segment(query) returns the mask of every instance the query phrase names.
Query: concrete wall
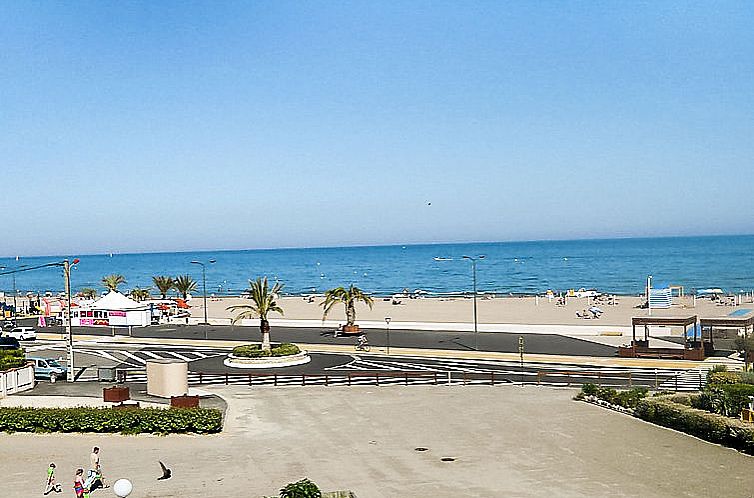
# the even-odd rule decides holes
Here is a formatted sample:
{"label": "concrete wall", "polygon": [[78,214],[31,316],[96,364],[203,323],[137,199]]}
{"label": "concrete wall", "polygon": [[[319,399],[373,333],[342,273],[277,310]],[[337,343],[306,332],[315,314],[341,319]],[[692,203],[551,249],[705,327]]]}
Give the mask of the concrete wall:
{"label": "concrete wall", "polygon": [[2,372],[0,372],[0,398],[16,393],[32,389],[35,385],[34,372],[34,367],[28,364],[27,366]]}

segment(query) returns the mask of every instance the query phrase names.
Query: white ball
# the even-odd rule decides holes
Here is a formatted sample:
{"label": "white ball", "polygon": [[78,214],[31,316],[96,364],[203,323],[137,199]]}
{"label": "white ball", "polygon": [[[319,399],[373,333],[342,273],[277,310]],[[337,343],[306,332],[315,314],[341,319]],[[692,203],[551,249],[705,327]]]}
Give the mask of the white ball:
{"label": "white ball", "polygon": [[132,483],[126,479],[118,479],[113,485],[113,491],[115,495],[119,497],[124,498],[130,495],[133,489]]}

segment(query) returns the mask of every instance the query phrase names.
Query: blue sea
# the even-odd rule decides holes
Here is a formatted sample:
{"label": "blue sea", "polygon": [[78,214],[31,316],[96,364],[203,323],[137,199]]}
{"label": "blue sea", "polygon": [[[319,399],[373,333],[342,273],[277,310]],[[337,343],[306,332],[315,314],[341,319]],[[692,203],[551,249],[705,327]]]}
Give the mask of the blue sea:
{"label": "blue sea", "polygon": [[[119,273],[127,278],[123,289],[152,286],[151,276],[190,274],[201,284],[201,269],[190,261],[216,259],[217,263],[207,266],[207,291],[217,295],[238,294],[248,286],[248,280],[263,275],[285,284],[284,292],[292,294],[321,292],[336,286],[353,284],[378,295],[418,289],[435,294],[465,292],[471,289],[471,264],[461,256],[486,255],[477,265],[478,286],[480,291],[499,293],[529,294],[585,287],[618,294],[637,294],[643,291],[647,275],[653,275],[655,283],[683,285],[688,290],[719,286],[730,293],[754,289],[754,236],[713,236],[661,238],[409,245],[321,248],[95,255],[67,255],[81,260],[72,272],[72,288],[76,290],[86,287],[101,288],[100,279],[106,274]],[[16,274],[16,289],[25,292],[61,291],[64,287],[61,269],[53,267]],[[33,266],[58,260],[64,257],[25,257],[0,259],[0,265],[11,268],[21,265]],[[0,290],[12,290],[11,276],[0,276]]]}

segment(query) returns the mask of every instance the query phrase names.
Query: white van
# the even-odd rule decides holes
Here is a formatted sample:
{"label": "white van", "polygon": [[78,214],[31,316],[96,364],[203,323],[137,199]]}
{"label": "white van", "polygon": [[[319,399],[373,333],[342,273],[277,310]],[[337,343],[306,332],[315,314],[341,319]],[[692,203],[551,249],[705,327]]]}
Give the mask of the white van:
{"label": "white van", "polygon": [[25,340],[36,340],[37,337],[35,329],[32,327],[16,327],[6,333],[7,336],[12,337],[20,341]]}

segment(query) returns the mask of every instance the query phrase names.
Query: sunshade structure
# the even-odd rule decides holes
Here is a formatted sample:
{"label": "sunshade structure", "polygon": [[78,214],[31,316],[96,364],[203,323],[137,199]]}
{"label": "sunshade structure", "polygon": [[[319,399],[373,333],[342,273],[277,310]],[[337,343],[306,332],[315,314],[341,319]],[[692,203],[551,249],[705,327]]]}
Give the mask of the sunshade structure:
{"label": "sunshade structure", "polygon": [[701,296],[706,295],[721,295],[725,293],[721,288],[708,288],[706,289],[702,289],[697,291],[697,295]]}
{"label": "sunshade structure", "polygon": [[[708,341],[711,346],[713,343],[713,330],[718,329],[735,329],[743,332],[744,337],[748,337],[750,328],[754,334],[754,316],[746,317],[730,317],[706,318],[700,319],[699,327],[701,336],[704,337],[706,331],[708,334]],[[748,366],[750,351],[745,351],[745,359],[746,365]]]}
{"label": "sunshade structure", "polygon": [[[697,324],[697,315],[685,317],[632,317],[632,324],[633,338],[630,346],[623,346],[619,348],[619,356],[628,357],[675,358],[693,360],[703,360],[705,356],[705,347],[698,341],[686,342],[683,348],[649,348],[649,326],[683,327],[684,332],[683,336],[686,337],[688,328]],[[637,340],[636,333],[637,326],[644,326],[644,338]]]}

